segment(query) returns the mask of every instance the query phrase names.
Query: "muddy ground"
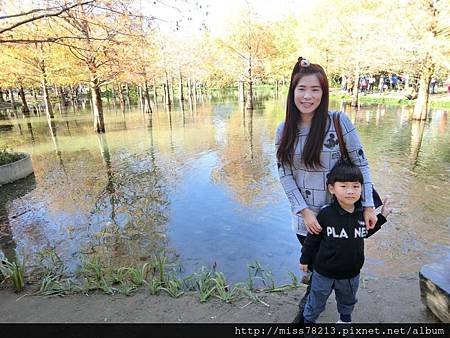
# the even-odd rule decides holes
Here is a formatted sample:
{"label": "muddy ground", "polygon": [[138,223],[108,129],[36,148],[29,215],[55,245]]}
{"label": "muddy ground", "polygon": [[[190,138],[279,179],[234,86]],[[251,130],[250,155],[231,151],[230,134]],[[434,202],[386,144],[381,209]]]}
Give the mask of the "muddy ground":
{"label": "muddy ground", "polygon": [[[224,303],[216,299],[200,304],[196,293],[189,293],[175,300],[166,295],[150,296],[145,288],[141,288],[137,293],[130,297],[119,295],[112,296],[101,294],[58,296],[33,296],[31,288],[20,294],[16,294],[10,289],[0,290],[0,322],[104,322],[201,323],[226,322],[231,323],[289,323],[295,316],[298,302],[305,291],[305,287],[281,293],[259,293],[258,295],[268,306],[244,298],[233,304]],[[410,274],[401,276],[366,280],[361,283],[358,297],[359,301],[354,310],[353,322],[385,323],[418,322],[439,322],[421,302],[418,275]],[[321,316],[318,322],[335,322],[338,318],[333,295],[329,301],[325,312]]]}

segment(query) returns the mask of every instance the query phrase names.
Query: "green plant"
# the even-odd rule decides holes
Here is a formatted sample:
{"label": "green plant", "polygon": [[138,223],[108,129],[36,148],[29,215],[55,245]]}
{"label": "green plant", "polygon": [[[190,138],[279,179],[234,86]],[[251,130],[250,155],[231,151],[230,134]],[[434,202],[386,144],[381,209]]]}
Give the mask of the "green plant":
{"label": "green plant", "polygon": [[220,272],[215,272],[214,274],[214,278],[211,279],[215,282],[215,296],[223,301],[230,303],[234,301],[239,294],[240,292],[240,288],[236,286],[234,286],[230,287],[227,283],[224,274]]}
{"label": "green plant", "polygon": [[90,290],[94,290],[99,289],[108,294],[115,294],[116,289],[111,286],[108,281],[112,278],[108,275],[105,269],[102,265],[98,257],[94,257],[92,260],[84,262],[80,272],[82,277],[84,278],[84,289]]}
{"label": "green plant", "polygon": [[48,295],[56,293],[61,289],[60,284],[57,277],[52,274],[48,274],[50,275],[45,275],[41,282],[41,284],[40,288],[38,292],[40,294]]}
{"label": "green plant", "polygon": [[25,259],[24,257],[21,263],[17,255],[15,262],[11,262],[5,257],[0,263],[0,270],[5,280],[9,278],[12,282],[15,289],[15,292],[19,293],[23,290],[25,285],[24,281],[25,263]]}
{"label": "green plant", "polygon": [[272,272],[267,270],[263,270],[262,272],[261,279],[263,283],[267,290],[274,290],[276,289],[274,277]]}
{"label": "green plant", "polygon": [[254,290],[255,286],[254,281],[257,280],[262,280],[264,279],[260,276],[264,271],[263,267],[261,265],[258,261],[254,261],[253,263],[248,264],[248,272],[247,287],[250,291]]}
{"label": "green plant", "polygon": [[98,282],[104,279],[104,274],[102,266],[100,261],[98,257],[94,257],[92,260],[84,262],[81,271],[81,273],[83,277],[94,280]]}
{"label": "green plant", "polygon": [[244,288],[242,291],[245,295],[246,296],[253,301],[258,302],[268,307],[270,307],[270,305],[266,303],[258,297],[257,296],[257,295],[250,290]]}
{"label": "green plant", "polygon": [[96,286],[96,288],[101,290],[105,293],[108,294],[113,295],[117,289],[108,284],[106,280],[104,279],[102,279]]}
{"label": "green plant", "polygon": [[154,256],[152,260],[153,266],[158,269],[159,275],[159,280],[161,285],[164,285],[166,278],[165,274],[167,265],[167,257],[163,255],[157,255],[159,256]]}
{"label": "green plant", "polygon": [[111,280],[112,284],[120,284],[124,282],[126,278],[127,273],[129,268],[123,267],[120,268],[111,270]]}
{"label": "green plant", "polygon": [[[133,267],[129,268],[128,269],[128,273],[130,274],[131,280],[135,285],[141,286],[146,279],[150,269],[150,263],[146,263],[140,268]],[[161,279],[161,274],[160,277]]]}
{"label": "green plant", "polygon": [[167,292],[170,296],[174,298],[178,298],[182,295],[184,294],[183,287],[183,283],[182,281],[175,278],[173,279],[169,279],[166,283],[165,287],[160,287],[160,289]]}
{"label": "green plant", "polygon": [[41,282],[40,288],[37,293],[43,295],[64,295],[73,293],[82,290],[74,284],[68,279],[60,279],[60,276],[56,276],[50,273],[50,274],[45,275]]}
{"label": "green plant", "polygon": [[291,277],[291,282],[292,280],[291,287],[293,288],[297,288],[299,287],[299,283],[298,278],[296,274],[292,272],[289,272],[289,276]]}
{"label": "green plant", "polygon": [[200,302],[206,302],[212,295],[215,290],[215,283],[213,277],[214,270],[209,270],[204,266],[202,266],[199,271],[191,275],[188,279],[195,291],[196,289],[199,293],[199,298]]}
{"label": "green plant", "polygon": [[23,158],[23,155],[9,150],[5,147],[0,149],[0,165],[2,165],[14,162],[19,160]]}
{"label": "green plant", "polygon": [[55,276],[59,276],[62,278],[66,273],[66,267],[64,263],[57,253],[56,253],[55,249],[45,249],[36,254],[39,261],[39,266],[41,266],[43,270],[45,275],[49,275],[51,274]]}
{"label": "green plant", "polygon": [[119,287],[117,289],[118,292],[127,296],[131,296],[137,289],[134,285],[130,285],[127,283],[120,283]]}
{"label": "green plant", "polygon": [[145,280],[142,282],[147,286],[148,292],[149,290],[150,295],[157,295],[159,292],[161,288],[161,284],[159,280],[156,278],[151,277],[149,281]]}
{"label": "green plant", "polygon": [[209,282],[200,280],[198,283],[199,299],[201,303],[206,302],[211,295],[212,295],[215,290],[216,287],[215,286],[211,286]]}

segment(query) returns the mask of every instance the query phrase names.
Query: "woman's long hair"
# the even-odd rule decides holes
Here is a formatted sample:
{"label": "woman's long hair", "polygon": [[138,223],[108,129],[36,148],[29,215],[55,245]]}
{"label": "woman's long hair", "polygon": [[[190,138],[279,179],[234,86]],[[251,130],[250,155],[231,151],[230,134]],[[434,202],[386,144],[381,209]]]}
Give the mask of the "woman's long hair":
{"label": "woman's long hair", "polygon": [[305,165],[310,168],[314,168],[321,167],[320,156],[325,135],[328,117],[329,93],[328,79],[322,67],[317,64],[311,64],[306,60],[300,57],[294,67],[292,72],[287,100],[285,123],[277,153],[278,162],[293,164],[294,151],[297,135],[298,124],[301,118],[300,112],[296,106],[294,100],[294,92],[298,83],[303,76],[308,75],[315,74],[319,81],[322,91],[322,96],[321,101],[313,116],[310,130],[302,155],[302,159]]}

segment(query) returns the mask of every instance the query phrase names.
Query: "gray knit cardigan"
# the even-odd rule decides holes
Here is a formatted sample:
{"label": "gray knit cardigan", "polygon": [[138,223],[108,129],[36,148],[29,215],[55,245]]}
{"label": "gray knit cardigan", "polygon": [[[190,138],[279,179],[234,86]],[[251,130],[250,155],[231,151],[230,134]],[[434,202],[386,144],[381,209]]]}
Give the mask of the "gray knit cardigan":
{"label": "gray knit cardigan", "polygon": [[[332,116],[333,112],[328,112],[329,117],[323,146],[320,158],[323,167],[318,169],[306,168],[302,160],[302,154],[304,146],[311,128],[298,128],[298,137],[295,146],[293,165],[277,162],[279,175],[281,183],[291,206],[292,216],[292,226],[294,231],[301,235],[306,235],[307,231],[303,219],[299,213],[302,209],[309,208],[317,214],[320,208],[331,201],[331,196],[327,190],[326,183],[328,174],[340,157],[340,152],[335,129],[332,120]],[[362,205],[365,207],[373,206],[372,189],[372,182],[369,169],[368,162],[355,127],[346,114],[340,112],[340,121],[347,149],[352,162],[360,168],[362,172],[364,180],[364,185],[362,195]],[[276,133],[275,145],[277,151],[284,126],[284,122],[278,126]]]}

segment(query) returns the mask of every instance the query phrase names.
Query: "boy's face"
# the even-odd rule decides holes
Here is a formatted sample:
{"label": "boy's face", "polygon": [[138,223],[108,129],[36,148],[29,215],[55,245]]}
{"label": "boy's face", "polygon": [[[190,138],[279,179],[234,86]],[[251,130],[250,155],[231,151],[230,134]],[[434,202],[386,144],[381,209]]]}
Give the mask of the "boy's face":
{"label": "boy's face", "polygon": [[362,186],[360,182],[342,182],[337,181],[333,185],[329,184],[328,187],[330,193],[334,195],[342,207],[351,207],[359,200],[361,196]]}

